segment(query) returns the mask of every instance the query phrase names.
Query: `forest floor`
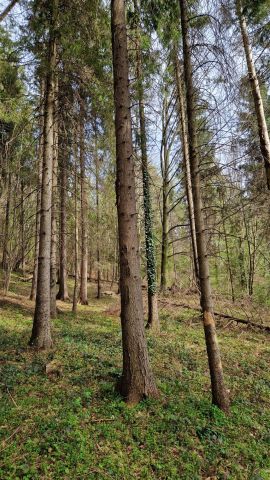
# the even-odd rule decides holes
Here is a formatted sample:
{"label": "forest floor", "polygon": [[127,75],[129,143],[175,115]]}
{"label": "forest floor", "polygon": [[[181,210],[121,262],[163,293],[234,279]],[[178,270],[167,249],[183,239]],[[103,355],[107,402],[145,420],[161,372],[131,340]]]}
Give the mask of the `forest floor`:
{"label": "forest floor", "polygon": [[224,322],[218,328],[226,380],[231,396],[231,413],[227,416],[211,405],[209,376],[202,328],[196,311],[163,305],[161,312],[161,334],[157,336],[147,332],[151,361],[160,393],[159,399],[145,401],[133,408],[127,407],[113,388],[121,371],[121,339],[118,303],[118,297],[96,300],[91,285],[89,306],[79,306],[77,319],[71,314],[71,304],[59,302],[59,316],[53,323],[54,348],[49,352],[34,352],[27,347],[31,329],[34,302],[28,301],[29,283],[16,280],[8,297],[0,297],[0,399],[0,478],[4,480],[90,480],[131,480],[135,479],[178,480],[220,479],[235,480],[270,480],[270,355],[269,334]]}

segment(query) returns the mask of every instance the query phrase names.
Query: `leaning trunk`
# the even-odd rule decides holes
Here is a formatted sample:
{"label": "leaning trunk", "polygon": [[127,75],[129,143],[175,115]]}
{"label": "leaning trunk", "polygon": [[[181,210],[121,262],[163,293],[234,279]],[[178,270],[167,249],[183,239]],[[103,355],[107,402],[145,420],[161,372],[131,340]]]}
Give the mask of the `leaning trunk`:
{"label": "leaning trunk", "polygon": [[236,0],[236,8],[240,26],[242,38],[246,59],[248,69],[249,79],[253,97],[257,121],[258,131],[260,142],[260,148],[264,163],[266,175],[267,186],[270,191],[270,142],[264,109],[263,101],[262,99],[259,82],[255,66],[251,48],[248,35],[245,15],[243,13],[242,0]]}
{"label": "leaning trunk", "polygon": [[175,51],[175,70],[176,80],[177,94],[179,113],[180,123],[181,137],[183,153],[183,157],[185,168],[186,191],[188,207],[189,218],[191,237],[191,241],[193,256],[193,262],[196,284],[199,288],[199,276],[198,257],[196,235],[196,231],[194,213],[194,206],[192,192],[192,187],[190,167],[188,135],[186,111],[183,88],[181,75],[178,57]]}
{"label": "leaning trunk", "polygon": [[197,243],[201,298],[201,304],[205,336],[212,387],[212,399],[213,403],[226,412],[229,407],[228,393],[225,387],[223,376],[223,371],[217,337],[213,310],[207,251],[205,233],[204,221],[202,211],[200,168],[196,142],[194,89],[193,84],[193,76],[191,58],[191,51],[188,31],[187,0],[179,0],[180,5],[183,46],[184,72],[188,126],[189,148],[189,154],[191,169],[191,174],[192,190],[194,205],[194,213]]}
{"label": "leaning trunk", "polygon": [[123,356],[123,370],[119,385],[119,390],[129,404],[135,404],[145,397],[158,395],[149,362],[144,326],[139,247],[137,224],[134,169],[132,141],[128,70],[127,37],[124,0],[112,0],[111,6],[112,10],[112,38],[114,85],[115,117],[116,149],[116,166],[117,170],[116,185],[119,241],[120,269],[121,313]]}

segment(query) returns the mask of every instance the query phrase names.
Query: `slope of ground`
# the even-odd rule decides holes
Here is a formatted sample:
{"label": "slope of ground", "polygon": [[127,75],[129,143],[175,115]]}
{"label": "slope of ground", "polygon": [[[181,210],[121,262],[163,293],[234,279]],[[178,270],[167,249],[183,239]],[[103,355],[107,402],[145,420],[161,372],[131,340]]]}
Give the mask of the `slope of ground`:
{"label": "slope of ground", "polygon": [[0,478],[7,480],[68,480],[99,479],[130,480],[135,479],[180,480],[218,479],[237,480],[270,480],[270,404],[269,335],[241,328],[219,328],[219,334],[227,383],[232,400],[231,414],[227,417],[211,405],[208,372],[202,328],[198,320],[192,321],[192,311],[178,309],[173,311],[162,310],[162,333],[157,337],[147,332],[151,360],[161,396],[156,401],[148,400],[133,408],[128,408],[115,391],[114,386],[121,371],[121,334],[116,301],[112,299],[90,300],[89,307],[80,307],[76,320],[70,312],[70,305],[59,303],[60,314],[53,326],[55,346],[49,353],[31,351],[27,346],[31,328],[33,303],[27,300],[25,284],[21,284],[21,295],[12,293],[6,298],[0,297],[0,365],[1,375],[0,430]]}

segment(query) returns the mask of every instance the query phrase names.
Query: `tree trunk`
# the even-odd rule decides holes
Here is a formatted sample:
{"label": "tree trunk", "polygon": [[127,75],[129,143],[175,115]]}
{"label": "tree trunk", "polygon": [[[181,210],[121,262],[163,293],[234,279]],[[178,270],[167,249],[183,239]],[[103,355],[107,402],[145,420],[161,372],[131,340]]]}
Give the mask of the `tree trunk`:
{"label": "tree trunk", "polygon": [[75,252],[74,265],[74,270],[75,278],[74,282],[73,299],[73,303],[72,310],[75,315],[77,314],[78,292],[79,274],[79,243],[78,220],[78,186],[77,173],[78,175],[77,168],[78,155],[77,142],[77,136],[75,140],[74,153],[74,197],[74,218],[75,222],[74,229],[74,248]]}
{"label": "tree trunk", "polygon": [[[43,161],[44,139],[44,115],[43,108],[41,107],[40,128],[40,135],[38,147],[38,172],[37,187],[36,214],[35,237],[35,243],[34,266],[31,290],[30,296],[30,300],[35,300],[36,298],[37,279],[38,271],[39,242],[40,228],[40,221],[41,199],[42,179]],[[42,80],[41,85],[41,105],[43,104],[44,94],[44,83]]]}
{"label": "tree trunk", "polygon": [[9,239],[10,215],[11,193],[11,182],[12,176],[10,172],[8,174],[7,195],[6,205],[5,212],[5,222],[4,229],[3,244],[2,265],[3,270],[6,271],[8,270],[9,262],[9,256],[8,245]]}
{"label": "tree trunk", "polygon": [[85,170],[85,147],[84,143],[85,141],[84,134],[85,136],[84,127],[85,115],[83,103],[83,99],[81,99],[80,118],[80,175],[81,197],[81,263],[80,296],[80,300],[81,304],[86,305],[88,304],[87,286],[88,274],[88,245],[87,222],[88,205],[87,188],[87,182]]}
{"label": "tree trunk", "polygon": [[243,10],[242,0],[236,0],[236,9],[240,25],[242,38],[246,59],[249,77],[250,84],[252,92],[257,120],[258,131],[260,142],[260,149],[264,161],[267,185],[268,189],[270,189],[270,142],[262,98],[258,79],[248,35],[246,20]]}
{"label": "tree trunk", "polygon": [[16,4],[17,2],[18,4],[18,0],[11,0],[11,1],[7,6],[2,12],[0,15],[0,22],[4,20],[4,19],[9,13]]}
{"label": "tree trunk", "polygon": [[130,103],[129,91],[128,66],[127,37],[124,0],[112,0],[111,6],[112,14],[112,39],[114,86],[115,118],[116,150],[116,166],[117,170],[116,185],[119,241],[120,269],[121,313],[123,356],[123,370],[119,385],[119,390],[129,404],[136,404],[143,398],[157,395],[157,391],[149,362],[144,326],[140,263],[135,190],[134,165],[132,142]]}
{"label": "tree trunk", "polygon": [[193,256],[193,263],[196,283],[199,288],[199,276],[198,257],[196,235],[196,231],[194,215],[194,206],[192,193],[192,189],[189,154],[188,133],[187,123],[185,102],[182,81],[178,57],[175,51],[175,69],[176,81],[179,115],[181,130],[181,136],[183,155],[185,169],[186,191],[188,206],[189,218],[191,237],[191,241]]}
{"label": "tree trunk", "polygon": [[205,235],[204,220],[202,214],[202,207],[199,160],[197,151],[195,121],[195,109],[193,79],[191,57],[191,52],[188,28],[187,7],[187,0],[179,0],[181,15],[181,21],[183,44],[184,72],[188,127],[189,147],[189,154],[191,170],[191,178],[194,208],[194,213],[197,243],[201,298],[201,304],[205,336],[212,387],[212,399],[213,403],[226,412],[229,407],[228,391],[226,390],[223,377],[223,371],[217,337],[213,310],[207,251]]}
{"label": "tree trunk", "polygon": [[[147,327],[157,331],[159,331],[160,327],[158,311],[157,294],[156,269],[155,248],[154,241],[152,216],[151,195],[149,181],[147,145],[144,99],[144,94],[141,45],[140,28],[137,24],[137,28],[136,63],[138,88],[139,108],[140,136],[141,162],[142,166],[143,188],[144,214],[145,240],[148,289],[148,318]],[[135,11],[139,21],[139,14],[140,10],[137,0],[134,0]]]}
{"label": "tree trunk", "polygon": [[55,29],[58,6],[57,0],[52,0],[51,5],[51,21],[48,46],[48,60],[44,104],[44,135],[43,168],[41,198],[41,208],[40,223],[37,289],[35,309],[32,333],[30,341],[30,345],[38,348],[50,348],[52,344],[50,321],[50,265],[51,243],[51,218],[52,196],[52,181],[54,150],[54,136],[53,132],[54,108],[54,93],[55,89],[54,74],[56,63],[56,52]]}
{"label": "tree trunk", "polygon": [[69,301],[69,296],[67,282],[67,215],[66,211],[67,195],[67,170],[68,166],[67,157],[67,151],[65,147],[65,142],[66,138],[62,138],[60,143],[61,147],[60,164],[60,178],[59,176],[60,184],[60,234],[59,277],[59,291],[57,295],[57,299],[64,301]]}
{"label": "tree trunk", "polygon": [[160,286],[161,292],[165,293],[167,289],[168,262],[169,234],[168,202],[169,188],[169,155],[167,147],[167,100],[165,92],[164,109],[163,115],[162,130],[162,144],[161,159],[162,181],[162,241],[161,264],[161,282]]}
{"label": "tree trunk", "polygon": [[97,245],[96,251],[97,267],[97,299],[101,299],[101,282],[100,261],[100,218],[99,197],[99,161],[96,143],[96,138],[95,140],[95,152],[96,180],[96,223]]}
{"label": "tree trunk", "polygon": [[20,233],[21,253],[21,257],[20,262],[22,274],[24,277],[25,273],[25,222],[24,201],[24,181],[25,180],[21,179],[21,191],[20,212]]}
{"label": "tree trunk", "polygon": [[56,204],[57,206],[58,168],[58,98],[57,100],[58,92],[57,79],[55,75],[54,96],[54,111],[53,130],[54,144],[53,148],[54,152],[53,160],[52,181],[52,195],[51,218],[51,254],[50,277],[50,292],[51,297],[50,304],[50,315],[52,319],[57,317],[56,296],[57,272],[57,211]]}

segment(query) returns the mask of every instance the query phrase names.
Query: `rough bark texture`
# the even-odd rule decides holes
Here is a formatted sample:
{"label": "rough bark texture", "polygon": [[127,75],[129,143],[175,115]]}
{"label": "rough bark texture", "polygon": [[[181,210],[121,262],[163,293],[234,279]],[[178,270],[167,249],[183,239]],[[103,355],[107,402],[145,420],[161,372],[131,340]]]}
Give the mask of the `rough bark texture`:
{"label": "rough bark texture", "polygon": [[188,206],[189,217],[191,237],[192,250],[193,254],[193,261],[196,284],[199,288],[199,278],[198,255],[197,248],[196,231],[194,213],[194,206],[192,193],[192,189],[189,154],[188,133],[187,123],[185,102],[179,61],[176,51],[175,53],[175,68],[176,82],[178,102],[181,134],[182,146],[185,169],[186,191]]}
{"label": "rough bark texture", "polygon": [[[37,279],[38,271],[39,242],[40,222],[41,199],[42,179],[43,161],[44,139],[43,137],[44,133],[44,116],[43,107],[41,107],[40,132],[41,130],[38,148],[38,172],[37,187],[36,214],[35,237],[35,245],[34,266],[30,296],[30,300],[35,300],[36,298]],[[43,105],[44,93],[44,82],[41,82],[41,100]]]}
{"label": "rough bark texture", "polygon": [[56,75],[55,75],[54,98],[54,107],[53,130],[53,138],[54,144],[53,149],[54,153],[53,158],[52,185],[52,195],[51,218],[51,255],[50,278],[50,314],[51,318],[56,318],[57,314],[56,299],[57,269],[57,207],[56,209],[57,201],[57,190],[58,184],[57,180],[58,174],[58,109],[58,102],[57,98],[58,94],[57,81]]}
{"label": "rough bark texture", "polygon": [[[138,24],[137,26],[136,64],[138,88],[139,110],[140,132],[140,138],[141,160],[142,166],[143,188],[144,212],[145,242],[148,289],[148,318],[147,327],[157,331],[160,331],[160,325],[158,312],[157,293],[156,270],[155,248],[154,241],[152,219],[151,195],[150,190],[148,166],[147,143],[145,115],[144,100],[143,78],[141,48],[140,29]],[[139,21],[139,5],[137,0],[134,0],[135,11]]]}
{"label": "rough bark texture", "polygon": [[243,13],[243,6],[241,0],[236,0],[236,8],[240,26],[242,38],[246,59],[248,69],[249,79],[251,87],[256,115],[260,142],[260,148],[264,163],[266,175],[267,186],[270,191],[270,143],[269,134],[266,121],[263,102],[262,99],[259,82],[254,62],[251,48],[248,35],[245,15]]}
{"label": "rough bark texture", "polygon": [[196,145],[195,112],[194,95],[191,56],[190,42],[188,33],[187,0],[179,0],[181,13],[181,20],[183,44],[184,72],[186,99],[187,118],[188,122],[189,152],[191,171],[192,190],[194,205],[194,214],[196,230],[200,284],[202,313],[209,367],[210,371],[212,391],[212,399],[213,403],[226,412],[229,407],[228,391],[226,390],[223,377],[223,371],[217,338],[213,310],[207,251],[206,244],[204,222],[202,211],[201,188],[200,179],[199,160]]}
{"label": "rough bark texture", "polygon": [[81,197],[81,258],[80,299],[81,304],[86,305],[88,304],[87,286],[88,274],[88,245],[87,222],[88,201],[87,190],[87,182],[85,168],[85,156],[84,133],[84,119],[85,115],[83,105],[83,100],[81,101],[80,124],[80,175]]}
{"label": "rough bark texture", "polygon": [[55,88],[54,79],[54,74],[56,62],[56,50],[55,33],[54,28],[57,10],[57,0],[53,0],[51,4],[51,25],[48,46],[48,60],[44,104],[44,133],[43,170],[41,196],[41,206],[38,268],[37,289],[35,309],[32,333],[30,341],[30,345],[39,348],[50,348],[52,344],[50,321],[50,265],[51,243],[51,220],[52,186],[52,177],[54,150],[53,119],[54,113],[54,92]]}
{"label": "rough bark texture", "polygon": [[74,173],[74,196],[75,194],[74,203],[74,217],[75,221],[74,230],[74,247],[75,251],[74,266],[74,272],[75,276],[74,280],[73,301],[72,311],[76,314],[77,312],[78,293],[78,289],[79,271],[78,272],[79,264],[78,260],[79,254],[79,245],[78,222],[78,192],[77,169],[77,161],[78,157],[77,146],[77,139],[76,137],[74,148],[74,159],[75,163],[74,168],[75,172]]}
{"label": "rough bark texture", "polygon": [[116,186],[118,221],[120,268],[121,314],[123,357],[123,370],[119,385],[119,390],[129,404],[135,404],[145,397],[158,395],[149,362],[144,325],[140,268],[139,245],[137,230],[137,222],[134,173],[134,163],[132,147],[131,118],[128,79],[128,63],[127,38],[124,0],[112,0],[111,6],[112,12],[112,38],[114,82],[115,116],[116,148],[117,175],[116,180]]}
{"label": "rough bark texture", "polygon": [[59,178],[60,184],[60,241],[59,264],[59,291],[57,295],[57,299],[64,301],[69,301],[69,296],[67,282],[67,216],[66,212],[67,188],[67,152],[64,146],[65,139],[61,138],[60,159],[60,174]]}

